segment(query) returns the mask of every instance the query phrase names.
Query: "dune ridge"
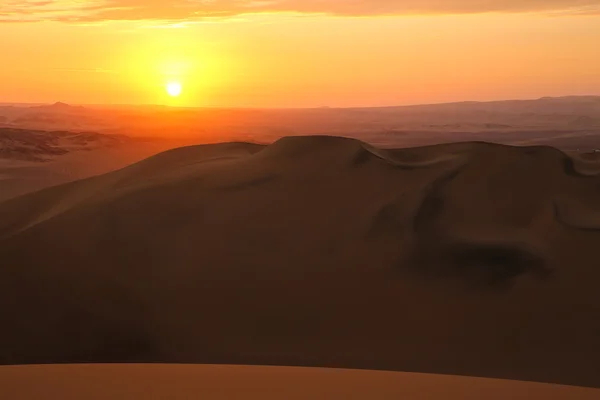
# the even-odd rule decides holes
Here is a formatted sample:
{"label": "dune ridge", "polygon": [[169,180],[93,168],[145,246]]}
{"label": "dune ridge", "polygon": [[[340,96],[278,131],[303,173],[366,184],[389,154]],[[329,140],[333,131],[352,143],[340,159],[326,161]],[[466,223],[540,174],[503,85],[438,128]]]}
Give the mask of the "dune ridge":
{"label": "dune ridge", "polygon": [[378,369],[479,376],[600,387],[600,378],[595,361],[600,355],[600,300],[597,295],[600,274],[596,255],[600,240],[597,215],[600,211],[600,177],[596,160],[579,160],[551,147],[515,147],[478,142],[458,143],[407,149],[378,149],[354,139],[330,137],[288,137],[268,146],[244,143],[193,146],[167,151],[112,173],[38,191],[0,203],[0,326],[0,364],[103,362],[141,362],[293,365]]}

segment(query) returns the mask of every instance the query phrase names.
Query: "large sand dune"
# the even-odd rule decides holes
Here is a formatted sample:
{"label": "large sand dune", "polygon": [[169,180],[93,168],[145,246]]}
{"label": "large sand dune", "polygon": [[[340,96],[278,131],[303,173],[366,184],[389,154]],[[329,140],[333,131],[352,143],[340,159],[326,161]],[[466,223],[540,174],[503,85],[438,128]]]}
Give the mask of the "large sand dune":
{"label": "large sand dune", "polygon": [[600,251],[600,165],[597,160],[574,159],[551,147],[513,147],[474,142],[395,150],[380,150],[355,140],[329,137],[287,137],[269,146],[235,143],[189,147],[168,151],[118,171],[25,195],[0,204],[0,360],[1,364],[69,362],[178,362],[295,365],[382,369],[516,379],[600,387]]}
{"label": "large sand dune", "polygon": [[597,400],[600,396],[600,390],[567,386],[502,380],[391,372],[306,368],[238,366],[222,365],[134,365],[45,365],[0,367],[0,397],[6,400],[165,400],[283,400],[450,400],[528,400],[533,399],[556,400]]}

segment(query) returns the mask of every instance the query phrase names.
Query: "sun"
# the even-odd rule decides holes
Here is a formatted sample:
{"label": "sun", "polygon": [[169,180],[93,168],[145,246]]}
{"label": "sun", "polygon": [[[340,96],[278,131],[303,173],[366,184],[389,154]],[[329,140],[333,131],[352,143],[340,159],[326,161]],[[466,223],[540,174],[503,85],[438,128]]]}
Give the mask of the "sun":
{"label": "sun", "polygon": [[166,90],[169,95],[173,97],[176,97],[180,95],[182,91],[182,84],[179,82],[173,81],[166,84]]}

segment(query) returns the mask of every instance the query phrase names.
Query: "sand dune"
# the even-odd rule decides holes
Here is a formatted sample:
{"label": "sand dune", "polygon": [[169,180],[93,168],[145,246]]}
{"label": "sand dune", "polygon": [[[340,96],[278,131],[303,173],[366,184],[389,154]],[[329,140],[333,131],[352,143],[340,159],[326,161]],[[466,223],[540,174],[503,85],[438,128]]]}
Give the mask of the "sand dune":
{"label": "sand dune", "polygon": [[137,399],[152,400],[156,399],[189,400],[201,398],[208,400],[329,400],[334,399],[357,400],[479,400],[483,398],[491,400],[526,400],[533,399],[556,400],[597,400],[600,396],[600,390],[567,386],[488,379],[419,374],[334,369],[197,365],[78,365],[46,366],[0,367],[0,397],[9,400],[126,400]]}
{"label": "sand dune", "polygon": [[171,150],[112,173],[51,188],[0,203],[0,343],[1,364],[68,362],[179,362],[315,366],[379,369],[502,378],[600,387],[597,360],[600,356],[600,254],[600,177],[595,159],[574,159],[551,147],[514,147],[475,142],[406,149],[377,149],[356,140],[328,137],[290,137],[268,146],[239,143],[199,146]]}
{"label": "sand dune", "polygon": [[[283,136],[332,135],[358,139],[380,148],[406,148],[452,142],[480,141],[523,146],[552,146],[577,155],[579,169],[585,173],[597,174],[599,163],[591,161],[600,155],[600,96],[570,96],[565,97],[492,102],[468,102],[395,107],[280,109],[249,109],[181,108],[161,106],[74,106],[58,102],[52,105],[0,104],[0,201],[47,187],[115,170],[167,149],[193,144],[240,141],[256,143],[272,143]],[[437,162],[435,158],[427,158],[424,162]]]}
{"label": "sand dune", "polygon": [[182,145],[175,141],[165,140],[152,140],[86,132],[41,131],[7,128],[0,127],[0,202],[13,197],[52,186],[108,172],[125,166],[170,148]]}

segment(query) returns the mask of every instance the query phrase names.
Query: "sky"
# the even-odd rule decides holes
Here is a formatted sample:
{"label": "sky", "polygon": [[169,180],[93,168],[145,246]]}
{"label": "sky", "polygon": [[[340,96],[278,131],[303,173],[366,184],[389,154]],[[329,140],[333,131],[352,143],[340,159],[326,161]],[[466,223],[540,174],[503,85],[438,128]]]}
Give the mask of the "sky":
{"label": "sky", "polygon": [[[178,106],[244,107],[337,107],[398,105],[458,101],[533,98],[548,96],[600,94],[600,0],[183,0],[0,0],[0,102],[50,103],[60,101],[75,104],[162,104]],[[180,96],[169,96],[166,86],[182,85]]]}

